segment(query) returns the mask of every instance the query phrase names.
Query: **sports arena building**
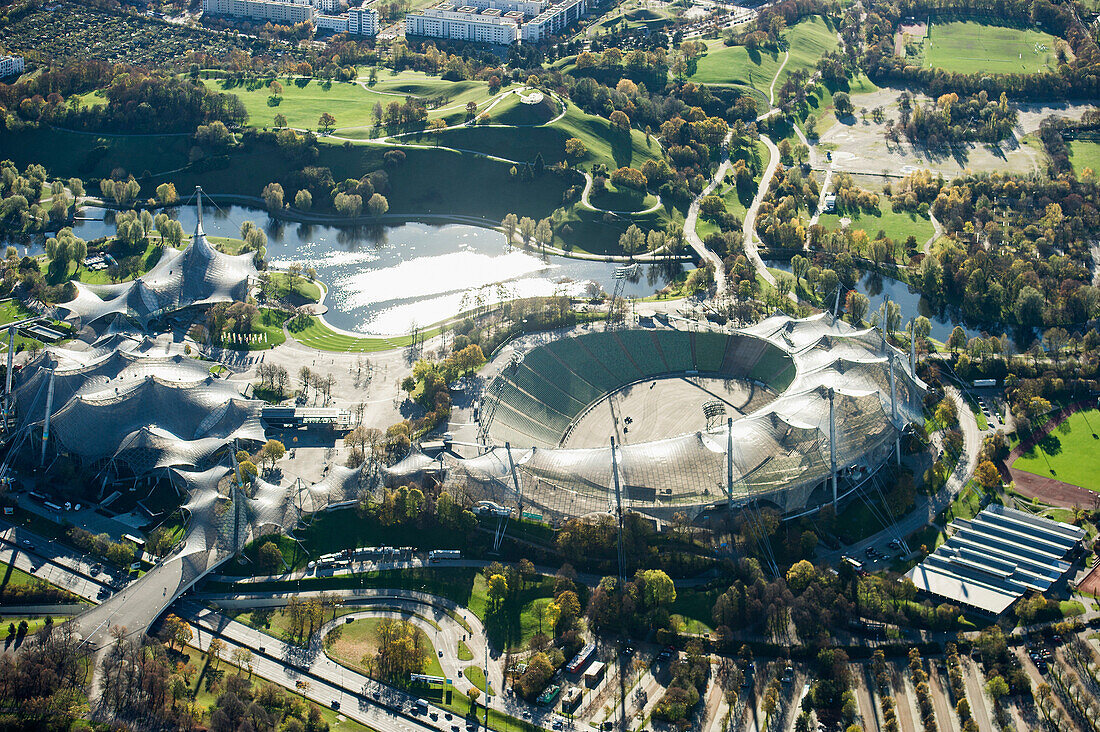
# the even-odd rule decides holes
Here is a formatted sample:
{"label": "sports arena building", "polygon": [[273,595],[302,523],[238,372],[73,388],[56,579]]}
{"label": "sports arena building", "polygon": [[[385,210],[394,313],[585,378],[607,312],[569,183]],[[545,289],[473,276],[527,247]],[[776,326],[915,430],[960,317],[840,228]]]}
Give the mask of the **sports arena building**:
{"label": "sports arena building", "polygon": [[[468,458],[444,457],[445,480],[471,501],[486,500],[552,521],[613,509],[620,500],[623,507],[662,520],[681,512],[692,519],[713,506],[768,505],[791,517],[841,500],[900,453],[900,436],[909,424],[921,419],[925,385],[914,373],[912,363],[875,329],[858,329],[824,314],[804,319],[776,316],[741,330],[691,332],[672,329],[595,330],[522,346],[494,361],[496,371],[486,389],[479,412],[483,453]],[[425,470],[430,462],[417,454],[389,470],[396,479]]]}

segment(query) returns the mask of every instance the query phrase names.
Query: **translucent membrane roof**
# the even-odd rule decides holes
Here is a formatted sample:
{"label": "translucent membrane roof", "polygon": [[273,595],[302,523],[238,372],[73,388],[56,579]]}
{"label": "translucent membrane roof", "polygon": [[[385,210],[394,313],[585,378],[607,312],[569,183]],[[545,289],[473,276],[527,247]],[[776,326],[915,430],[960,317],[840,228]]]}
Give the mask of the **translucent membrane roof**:
{"label": "translucent membrane roof", "polygon": [[[59,448],[90,464],[107,458],[126,464],[135,475],[166,467],[201,468],[216,451],[237,439],[262,443],[265,434],[259,418],[263,402],[243,397],[238,383],[219,379],[209,372],[210,365],[144,338],[106,335],[85,351],[56,347],[48,349],[22,369],[13,383],[18,423],[23,427],[44,424],[49,404],[51,438],[56,439]],[[51,378],[53,382],[53,398],[48,398]]]}
{"label": "translucent membrane roof", "polygon": [[231,256],[218,251],[208,240],[203,230],[200,208],[200,215],[192,241],[182,251],[166,247],[156,265],[143,275],[130,282],[102,285],[89,285],[74,281],[77,293],[75,299],[57,306],[68,320],[78,321],[82,326],[96,326],[123,315],[143,326],[164,315],[190,306],[245,300],[249,278],[258,276],[250,254]]}
{"label": "translucent membrane roof", "polygon": [[[489,434],[498,446],[475,458],[447,457],[447,480],[474,499],[482,497],[506,505],[519,504],[503,443],[510,442],[524,510],[560,518],[607,511],[614,501],[611,447],[557,448],[572,421],[612,391],[642,379],[687,372],[761,382],[780,393],[773,401],[727,426],[617,447],[615,456],[624,507],[664,519],[680,511],[691,517],[719,502],[760,499],[788,513],[806,507],[812,492],[830,478],[833,470],[859,473],[877,467],[890,453],[904,426],[920,418],[926,386],[912,372],[906,358],[875,330],[860,330],[825,314],[804,319],[776,316],[748,328],[724,332],[687,332],[668,330],[605,331],[554,341],[525,353],[518,367],[506,367],[485,392],[501,394]],[[421,471],[415,455],[391,470],[397,474]]]}

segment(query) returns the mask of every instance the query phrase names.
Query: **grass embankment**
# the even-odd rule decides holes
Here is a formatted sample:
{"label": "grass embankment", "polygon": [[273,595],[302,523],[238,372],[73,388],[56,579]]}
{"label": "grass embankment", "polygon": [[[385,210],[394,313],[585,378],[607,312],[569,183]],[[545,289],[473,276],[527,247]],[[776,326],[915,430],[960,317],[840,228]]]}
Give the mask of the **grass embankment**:
{"label": "grass embankment", "polygon": [[790,54],[787,64],[783,67],[784,53],[762,50],[751,51],[743,46],[726,47],[721,40],[708,42],[708,53],[697,61],[693,72],[688,78],[693,82],[719,85],[744,85],[757,90],[767,98],[772,82],[782,65],[782,70],[776,83],[776,90],[782,85],[789,74],[800,69],[812,70],[823,54],[836,49],[839,43],[835,33],[821,16],[811,16],[790,27],[783,35]]}
{"label": "grass embankment", "polygon": [[[185,664],[193,661],[200,669],[189,686],[189,690],[198,708],[203,709],[204,721],[209,722],[208,710],[216,701],[218,695],[211,690],[211,683],[217,680],[223,680],[225,676],[238,673],[248,677],[255,681],[266,681],[266,679],[234,665],[225,659],[219,659],[214,667],[208,654],[192,646],[186,646],[178,658]],[[307,709],[313,706],[317,707],[330,732],[378,732],[372,728],[350,719],[327,706],[319,704],[293,691],[280,686],[281,690],[297,703],[303,704]]]}
{"label": "grass embankment", "polygon": [[[108,177],[115,168],[134,174],[142,185],[141,198],[152,196],[160,182],[173,182],[179,191],[190,191],[200,183],[206,193],[259,196],[266,184],[281,181],[291,200],[298,187],[291,184],[292,174],[302,166],[281,153],[274,145],[253,142],[191,165],[187,155],[194,141],[186,136],[100,137],[44,128],[0,135],[0,159],[10,159],[22,168],[31,163],[43,164],[52,176]],[[403,148],[407,158],[405,164],[389,170],[389,214],[415,216],[426,214],[479,216],[498,223],[508,212],[523,216],[542,217],[561,204],[563,193],[573,182],[549,173],[524,183],[510,176],[510,165],[475,156],[434,149]],[[382,157],[389,147],[378,145],[344,145],[322,139],[318,142],[319,157],[311,164],[330,168],[336,180],[361,177],[367,172],[384,168]],[[461,185],[467,180],[479,180],[479,186]],[[315,201],[315,211],[325,213],[320,203]]]}
{"label": "grass embankment", "polygon": [[[352,336],[334,331],[323,323],[316,317],[312,317],[309,325],[300,331],[290,330],[291,337],[304,345],[320,350],[338,352],[365,353],[382,351],[406,347],[412,344],[413,335],[391,336]],[[419,341],[439,334],[439,327],[423,330],[418,336]]]}
{"label": "grass embankment", "polygon": [[883,196],[880,200],[880,210],[873,213],[862,212],[856,213],[846,212],[842,214],[822,214],[817,223],[830,230],[841,228],[841,218],[849,219],[848,228],[854,230],[863,229],[871,240],[876,240],[879,231],[884,231],[886,236],[897,241],[904,242],[911,235],[915,237],[920,247],[934,234],[934,229],[928,217],[915,213],[903,211],[895,211],[890,201]]}
{"label": "grass embankment", "polygon": [[1041,476],[1051,478],[1095,491],[1100,491],[1100,474],[1097,470],[1096,456],[1100,445],[1100,411],[1094,409],[1076,412],[1071,415],[1036,445],[1019,457],[1012,467]]}
{"label": "grass embankment", "polygon": [[923,66],[927,68],[939,68],[948,72],[967,74],[983,73],[1026,74],[1041,73],[1054,70],[1056,62],[1054,51],[1058,38],[1035,29],[1010,28],[978,21],[958,20],[945,22],[934,22],[929,25],[928,34],[923,44]]}

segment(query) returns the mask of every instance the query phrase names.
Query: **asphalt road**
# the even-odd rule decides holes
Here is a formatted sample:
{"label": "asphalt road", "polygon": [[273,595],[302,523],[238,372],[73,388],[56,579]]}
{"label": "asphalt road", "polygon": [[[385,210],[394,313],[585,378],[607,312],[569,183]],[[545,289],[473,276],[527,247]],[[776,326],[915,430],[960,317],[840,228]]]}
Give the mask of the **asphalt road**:
{"label": "asphalt road", "polygon": [[[335,708],[346,717],[384,732],[426,732],[450,728],[451,721],[445,726],[433,724],[429,719],[421,721],[406,711],[411,702],[411,697],[374,682],[331,661],[321,674],[316,672],[316,665],[302,658],[298,649],[190,602],[184,602],[179,609],[179,614],[190,622],[195,634],[191,644],[206,652],[214,637],[221,638],[226,645],[225,655],[230,657],[237,648],[248,648],[253,654],[251,665],[252,672],[300,694],[321,705]],[[440,723],[447,721],[439,710]]]}

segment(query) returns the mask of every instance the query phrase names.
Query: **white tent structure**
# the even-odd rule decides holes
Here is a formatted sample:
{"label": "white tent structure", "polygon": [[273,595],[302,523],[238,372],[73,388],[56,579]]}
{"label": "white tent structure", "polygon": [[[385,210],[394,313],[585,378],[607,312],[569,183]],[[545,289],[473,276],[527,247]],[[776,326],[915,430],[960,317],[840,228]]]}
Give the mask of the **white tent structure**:
{"label": "white tent structure", "polygon": [[201,189],[196,189],[198,216],[195,233],[190,242],[183,250],[165,248],[160,259],[152,269],[130,282],[102,285],[89,285],[74,281],[77,293],[73,300],[57,305],[67,320],[95,328],[123,315],[144,328],[151,322],[173,312],[191,307],[223,302],[242,301],[246,298],[249,279],[258,276],[251,254],[232,256],[218,251],[209,241],[203,229]]}
{"label": "white tent structure", "polygon": [[210,373],[210,365],[156,340],[127,336],[105,335],[85,351],[51,346],[21,370],[13,384],[17,414],[17,429],[42,436],[59,451],[74,455],[87,465],[107,461],[126,465],[135,477],[165,467],[199,469],[205,466],[219,449],[238,440],[261,444],[266,437],[260,419],[263,402],[242,396],[241,383],[219,379]]}

